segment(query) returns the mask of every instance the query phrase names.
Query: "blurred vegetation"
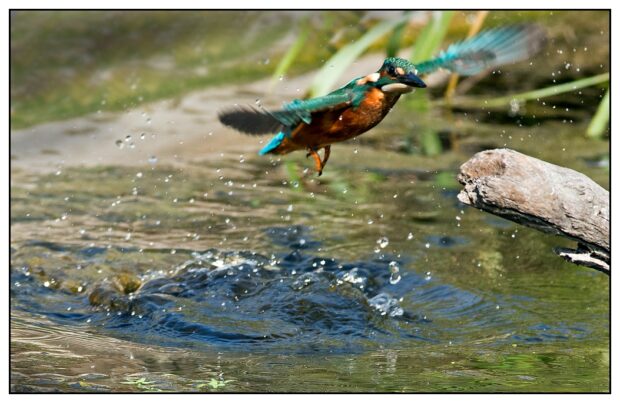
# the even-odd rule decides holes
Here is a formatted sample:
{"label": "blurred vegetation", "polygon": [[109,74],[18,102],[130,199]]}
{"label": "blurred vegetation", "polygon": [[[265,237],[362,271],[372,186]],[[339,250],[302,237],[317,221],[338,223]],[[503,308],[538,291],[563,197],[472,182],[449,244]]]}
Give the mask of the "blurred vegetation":
{"label": "blurred vegetation", "polygon": [[394,20],[383,21],[374,26],[356,40],[340,49],[324,64],[316,75],[310,89],[310,97],[323,96],[334,89],[334,84],[346,70],[362,53],[373,45],[379,39],[395,29],[410,17],[407,15]]}
{"label": "blurred vegetation", "polygon": [[[518,94],[514,94],[496,98],[481,100],[474,100],[469,104],[473,105],[491,107],[506,105],[510,104],[512,102],[524,102],[559,95],[568,92],[574,91],[591,86],[610,82],[609,81],[609,73],[604,73],[592,77],[571,81],[567,83],[552,86]],[[468,101],[462,101],[466,103]]]}
{"label": "blurred vegetation", "polygon": [[588,137],[597,138],[601,138],[609,128],[610,110],[610,91],[608,88],[600,103],[596,113],[591,122],[588,128],[586,133]]}
{"label": "blurred vegetation", "polygon": [[[477,11],[456,12],[274,11],[19,11],[11,13],[11,127],[17,129],[43,122],[68,118],[98,111],[125,110],[149,101],[178,96],[190,91],[214,85],[239,84],[262,78],[298,74],[323,66],[312,86],[312,94],[329,91],[346,67],[364,52],[402,53],[415,59],[429,57],[450,42],[464,38],[476,23]],[[455,89],[457,98],[466,91],[470,97],[523,92],[570,82],[609,71],[609,49],[608,42],[609,26],[606,11],[494,11],[485,16],[483,29],[517,22],[538,22],[545,26],[553,40],[530,69],[511,69],[511,75],[477,77],[476,86],[467,81]],[[419,111],[429,110],[428,97],[439,97],[443,87],[408,97],[409,107]],[[606,132],[605,115],[601,111],[590,134]],[[560,77],[548,75],[556,66],[561,69],[567,62],[580,69],[566,69]],[[572,47],[575,42],[592,44],[586,52]],[[540,69],[541,65],[553,67]]]}
{"label": "blurred vegetation", "polygon": [[[277,60],[291,41],[291,29],[304,14],[299,12],[211,11],[20,11],[11,13],[11,128],[20,128],[47,121],[63,119],[101,110],[121,110],[134,107],[144,102],[181,95],[186,92],[214,85],[239,84],[270,75],[274,68],[270,60]],[[359,20],[361,12],[341,12],[340,18],[324,19],[316,12],[304,51],[296,60],[290,73],[294,74],[316,67],[316,60],[328,56],[332,48],[322,45],[328,42],[334,32],[328,21],[336,28]]]}
{"label": "blurred vegetation", "polygon": [[308,40],[310,31],[310,26],[305,19],[300,23],[301,27],[297,34],[297,38],[286,53],[281,59],[273,74],[270,89],[272,89],[277,81],[283,78],[285,72],[289,70],[296,59],[302,51]]}

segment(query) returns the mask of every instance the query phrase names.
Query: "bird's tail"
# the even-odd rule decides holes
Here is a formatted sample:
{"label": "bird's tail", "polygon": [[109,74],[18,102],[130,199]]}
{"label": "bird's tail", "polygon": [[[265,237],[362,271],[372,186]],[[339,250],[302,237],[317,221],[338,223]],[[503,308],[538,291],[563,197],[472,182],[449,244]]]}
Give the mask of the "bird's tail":
{"label": "bird's tail", "polygon": [[538,25],[524,24],[496,28],[484,31],[473,37],[451,45],[436,58],[416,65],[419,74],[427,74],[438,69],[443,68],[462,75],[474,75],[486,69],[527,59],[540,51],[546,41],[546,35],[544,29]]}
{"label": "bird's tail", "polygon": [[286,133],[281,131],[276,136],[272,138],[268,144],[259,151],[259,155],[264,155],[269,153],[273,151],[281,145],[284,140],[287,136]]}

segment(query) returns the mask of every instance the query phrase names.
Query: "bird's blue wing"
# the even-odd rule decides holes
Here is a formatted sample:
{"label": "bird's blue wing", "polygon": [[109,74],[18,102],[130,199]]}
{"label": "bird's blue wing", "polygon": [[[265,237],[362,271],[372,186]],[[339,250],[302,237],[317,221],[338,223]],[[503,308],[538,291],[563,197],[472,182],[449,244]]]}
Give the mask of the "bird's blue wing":
{"label": "bird's blue wing", "polygon": [[474,75],[486,69],[527,59],[535,54],[543,47],[546,37],[544,30],[539,26],[531,24],[523,24],[497,28],[484,31],[473,37],[451,45],[436,58],[416,65],[419,74],[428,74],[438,69],[443,68],[462,75]]}

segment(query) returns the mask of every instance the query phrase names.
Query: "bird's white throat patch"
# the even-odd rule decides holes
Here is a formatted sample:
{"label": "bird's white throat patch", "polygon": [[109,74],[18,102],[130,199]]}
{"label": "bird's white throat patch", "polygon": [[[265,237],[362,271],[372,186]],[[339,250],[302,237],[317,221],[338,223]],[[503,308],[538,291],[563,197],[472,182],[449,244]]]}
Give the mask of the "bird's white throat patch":
{"label": "bird's white throat patch", "polygon": [[382,86],[381,89],[383,92],[392,93],[409,93],[414,91],[414,88],[402,83],[393,83]]}

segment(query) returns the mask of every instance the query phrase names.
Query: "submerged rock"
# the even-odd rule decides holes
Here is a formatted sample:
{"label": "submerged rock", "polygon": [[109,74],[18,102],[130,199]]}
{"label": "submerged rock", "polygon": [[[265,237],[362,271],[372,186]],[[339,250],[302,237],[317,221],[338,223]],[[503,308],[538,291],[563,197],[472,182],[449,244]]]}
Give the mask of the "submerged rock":
{"label": "submerged rock", "polygon": [[130,294],[138,290],[142,284],[139,278],[133,274],[127,273],[122,273],[114,276],[113,280],[114,284],[118,291],[124,294]]}

